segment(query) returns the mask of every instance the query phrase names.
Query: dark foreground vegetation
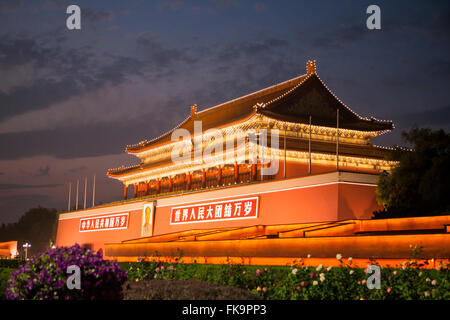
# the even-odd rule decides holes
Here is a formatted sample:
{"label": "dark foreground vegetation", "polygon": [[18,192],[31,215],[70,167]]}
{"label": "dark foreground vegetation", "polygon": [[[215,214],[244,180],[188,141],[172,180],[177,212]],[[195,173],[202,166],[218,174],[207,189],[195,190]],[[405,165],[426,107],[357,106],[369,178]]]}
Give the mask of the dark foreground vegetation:
{"label": "dark foreground vegetation", "polygon": [[[12,265],[0,267],[0,297],[10,299],[73,299],[77,300],[118,299],[147,299],[170,300],[176,299],[197,300],[233,299],[324,300],[402,300],[417,299],[450,300],[450,267],[446,262],[430,260],[419,262],[412,258],[400,265],[381,268],[380,289],[369,288],[367,284],[372,281],[370,272],[366,269],[353,266],[351,257],[335,256],[340,262],[339,268],[322,265],[311,267],[304,265],[308,258],[299,259],[293,262],[291,266],[248,266],[232,264],[219,265],[174,263],[158,261],[143,261],[131,263],[120,263],[105,261],[100,254],[78,246],[52,249],[16,268]],[[68,265],[78,265],[81,271],[81,289],[67,289]],[[368,264],[376,264],[376,261],[368,261]]]}

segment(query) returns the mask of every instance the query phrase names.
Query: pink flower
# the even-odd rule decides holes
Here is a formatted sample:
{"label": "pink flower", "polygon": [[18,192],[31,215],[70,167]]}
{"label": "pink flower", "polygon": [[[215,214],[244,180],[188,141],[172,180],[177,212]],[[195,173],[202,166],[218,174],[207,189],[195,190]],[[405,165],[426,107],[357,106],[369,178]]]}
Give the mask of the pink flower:
{"label": "pink flower", "polygon": [[264,293],[265,292],[267,291],[267,287],[263,287],[262,289]]}
{"label": "pink flower", "polygon": [[309,275],[310,278],[312,279],[315,275],[312,271]]}
{"label": "pink flower", "polygon": [[256,272],[256,277],[259,277],[261,274],[263,272],[259,269],[257,269]]}
{"label": "pink flower", "polygon": [[301,287],[305,287],[306,285],[306,281],[301,281],[300,284]]}
{"label": "pink flower", "polygon": [[268,272],[268,269],[266,268],[263,270],[266,272]]}
{"label": "pink flower", "polygon": [[392,289],[390,286],[387,290],[388,294],[389,293],[393,290]]}
{"label": "pink flower", "polygon": [[296,289],[298,291],[302,290],[301,289],[301,286],[297,286]]}

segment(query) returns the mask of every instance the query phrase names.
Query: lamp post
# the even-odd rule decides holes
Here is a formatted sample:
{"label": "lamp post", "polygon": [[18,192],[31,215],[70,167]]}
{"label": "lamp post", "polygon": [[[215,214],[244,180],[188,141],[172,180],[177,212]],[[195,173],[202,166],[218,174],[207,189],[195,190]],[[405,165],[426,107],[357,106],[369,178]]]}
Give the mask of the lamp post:
{"label": "lamp post", "polygon": [[27,242],[24,244],[23,243],[23,247],[25,251],[25,260],[29,259],[27,258],[28,254],[28,248],[32,247],[31,246],[31,244]]}

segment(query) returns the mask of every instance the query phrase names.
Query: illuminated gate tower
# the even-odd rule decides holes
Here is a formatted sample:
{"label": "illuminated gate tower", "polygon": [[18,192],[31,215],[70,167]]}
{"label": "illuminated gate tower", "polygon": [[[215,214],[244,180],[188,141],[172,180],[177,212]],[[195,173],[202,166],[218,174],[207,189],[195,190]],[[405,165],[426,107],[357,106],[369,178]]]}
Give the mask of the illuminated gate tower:
{"label": "illuminated gate tower", "polygon": [[[192,106],[189,117],[172,130],[150,141],[143,141],[135,145],[127,146],[126,152],[136,156],[142,161],[139,165],[109,170],[107,175],[124,183],[124,200],[131,196],[127,194],[128,186],[134,186],[134,197],[155,196],[163,194],[181,193],[249,183],[256,181],[298,177],[323,172],[342,170],[357,172],[376,173],[391,169],[393,163],[385,160],[386,149],[372,144],[370,139],[393,129],[393,122],[361,117],[340,101],[326,86],[317,75],[315,61],[308,61],[307,66],[307,74],[199,112],[196,105]],[[213,156],[200,162],[195,160],[193,147],[190,159],[179,163],[174,163],[171,157],[172,149],[177,142],[171,139],[173,131],[177,129],[186,129],[194,136],[194,125],[197,120],[201,124],[202,130],[218,129],[224,138],[222,147],[224,151],[222,156]],[[260,174],[262,162],[265,168],[271,166],[270,159],[279,161],[279,170],[275,175],[264,176]],[[201,149],[214,148],[214,140],[204,133]],[[271,129],[279,129],[278,148],[272,148]],[[258,137],[267,130],[267,141],[265,148]],[[234,152],[225,153],[227,144],[234,147]]]}
{"label": "illuminated gate tower", "polygon": [[[139,165],[108,170],[108,176],[122,182],[124,186],[124,200],[91,208],[60,214],[56,245],[70,245],[76,242],[96,250],[103,249],[106,256],[128,260],[141,256],[173,256],[180,252],[191,257],[228,257],[232,256],[258,258],[267,257],[289,259],[307,253],[333,257],[339,252],[365,257],[374,246],[372,241],[389,241],[376,246],[380,257],[397,257],[399,252],[390,252],[390,239],[374,236],[374,240],[368,240],[371,233],[409,228],[416,223],[415,229],[426,228],[443,230],[445,223],[450,224],[450,218],[421,221],[398,222],[371,220],[374,211],[382,209],[376,200],[376,184],[380,173],[391,170],[397,163],[384,159],[388,149],[373,145],[370,139],[394,129],[392,122],[363,117],[354,112],[334,95],[317,75],[315,61],[307,61],[307,74],[201,111],[192,106],[188,117],[174,129],[150,141],[144,141],[126,148],[127,153],[137,156],[141,160]],[[186,158],[180,162],[172,161],[174,148],[179,147],[181,139],[171,137],[181,130],[185,132],[184,148]],[[409,256],[410,238],[396,234],[395,243],[407,242],[403,256]],[[278,170],[268,175],[261,175],[261,168],[273,168],[277,162]],[[448,238],[435,240],[437,254],[446,254],[439,245]],[[223,139],[212,139],[214,129]],[[317,237],[318,241],[308,242],[310,237]],[[198,161],[198,154],[207,154]],[[134,195],[126,192],[133,187]],[[428,241],[429,236],[424,236],[422,241]],[[214,150],[209,156],[206,150]]]}

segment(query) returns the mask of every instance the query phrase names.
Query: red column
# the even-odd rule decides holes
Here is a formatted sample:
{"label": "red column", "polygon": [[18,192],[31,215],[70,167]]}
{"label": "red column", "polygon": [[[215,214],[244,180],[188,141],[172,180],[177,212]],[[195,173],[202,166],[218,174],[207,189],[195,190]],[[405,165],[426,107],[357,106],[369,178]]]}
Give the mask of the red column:
{"label": "red column", "polygon": [[145,195],[148,195],[149,193],[149,188],[150,190],[149,186],[150,182],[148,181],[149,182],[145,182]]}
{"label": "red column", "polygon": [[138,188],[138,184],[134,184],[134,195],[135,199],[137,196]]}
{"label": "red column", "polygon": [[256,180],[257,168],[255,163],[253,163],[251,168],[252,180]]}
{"label": "red column", "polygon": [[234,182],[237,183],[238,183],[239,173],[239,167],[237,163],[237,161],[235,161],[234,168]]}
{"label": "red column", "polygon": [[221,165],[218,165],[218,171],[217,175],[218,185],[221,185],[222,175],[222,169]]}
{"label": "red column", "polygon": [[127,200],[127,185],[124,185],[124,200]]}
{"label": "red column", "polygon": [[205,188],[206,186],[206,172],[204,168],[202,170],[203,174],[202,172],[202,188]]}
{"label": "red column", "polygon": [[173,191],[173,179],[171,175],[169,178],[169,190],[170,192]]}
{"label": "red column", "polygon": [[156,189],[158,195],[160,192],[160,186],[161,186],[160,182],[160,178],[157,178]]}
{"label": "red column", "polygon": [[192,181],[192,177],[190,172],[188,172],[187,177],[187,190],[190,190],[191,188]]}

